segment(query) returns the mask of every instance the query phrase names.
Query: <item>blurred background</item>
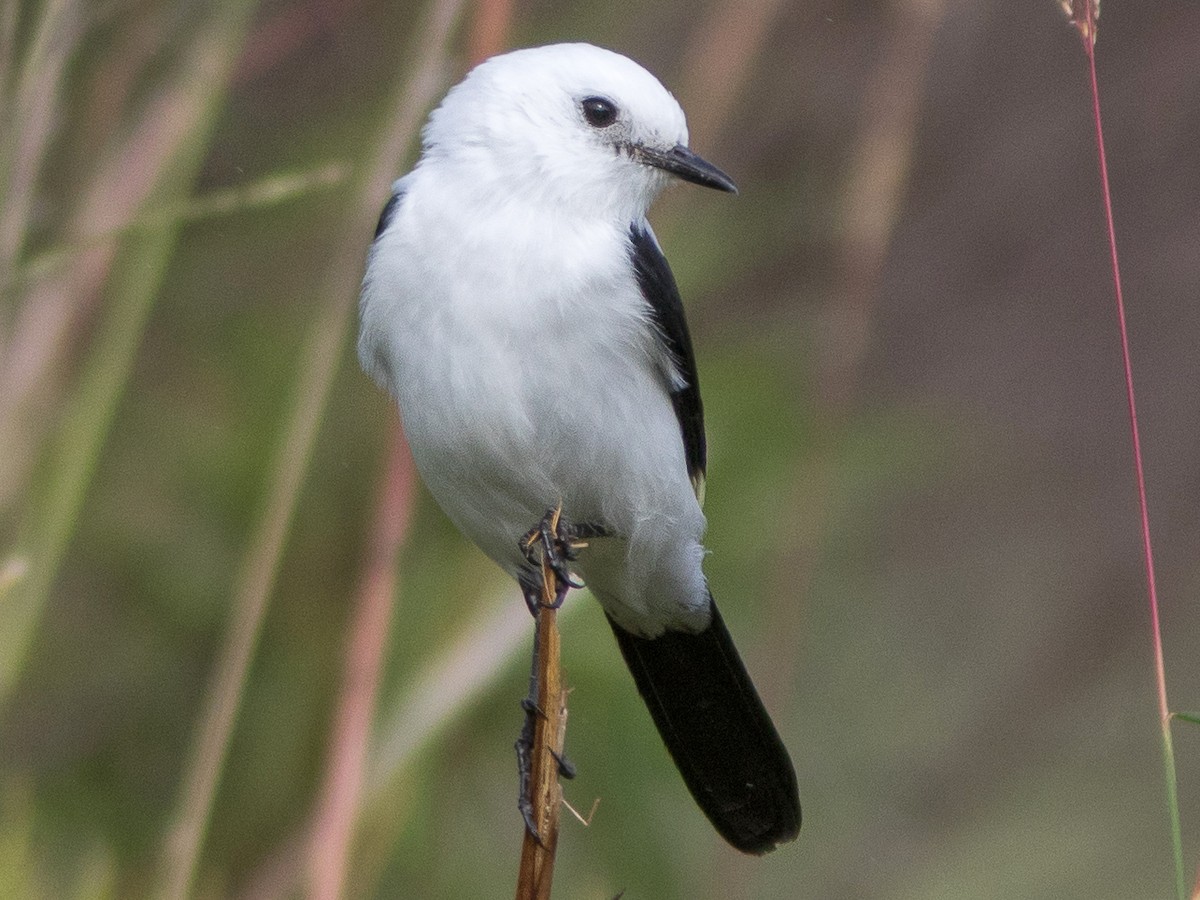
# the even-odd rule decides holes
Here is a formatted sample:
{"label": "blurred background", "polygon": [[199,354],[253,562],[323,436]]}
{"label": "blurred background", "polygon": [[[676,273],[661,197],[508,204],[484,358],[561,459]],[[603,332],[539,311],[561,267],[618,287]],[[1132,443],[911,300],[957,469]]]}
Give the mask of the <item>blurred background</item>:
{"label": "blurred background", "polygon": [[[565,793],[592,825],[564,818],[555,888],[562,898],[1167,898],[1174,889],[1134,479],[1084,51],[1052,0],[709,0],[705,3],[250,0],[24,0],[0,7],[0,896],[16,898],[456,898],[512,895],[521,835],[513,754],[533,630],[516,590],[450,527],[411,474],[389,401],[360,373],[352,351],[357,280],[388,183],[410,164],[424,113],[475,59],[508,47],[568,40],[597,42],[639,59],[675,92],[689,114],[693,147],[737,179],[740,197],[678,189],[651,216],[686,297],[708,414],[709,579],[794,756],[806,818],[800,840],[759,861],[741,857],[716,838],[675,774],[591,598],[573,594],[562,622],[571,712],[566,748],[580,771]],[[1200,709],[1200,353],[1200,77],[1200,7],[1189,0],[1106,2],[1097,52],[1156,549],[1171,708]],[[1187,878],[1200,857],[1200,727],[1175,727]]]}

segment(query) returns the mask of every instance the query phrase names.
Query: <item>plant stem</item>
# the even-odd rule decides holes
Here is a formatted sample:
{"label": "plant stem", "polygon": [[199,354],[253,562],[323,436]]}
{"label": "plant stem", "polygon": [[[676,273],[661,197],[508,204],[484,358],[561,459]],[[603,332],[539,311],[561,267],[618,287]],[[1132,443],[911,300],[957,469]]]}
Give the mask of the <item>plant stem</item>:
{"label": "plant stem", "polygon": [[[0,707],[6,700],[20,675],[39,620],[76,527],[83,501],[121,398],[125,390],[141,338],[175,245],[180,226],[176,221],[152,233],[134,234],[120,246],[105,285],[107,302],[50,456],[32,493],[15,558],[28,565],[28,572],[0,612]],[[170,81],[160,90],[141,125],[147,140],[140,146],[154,163],[144,174],[138,169],[135,190],[146,189],[160,202],[181,200],[190,190],[211,134],[217,109],[252,8],[246,0],[231,0],[215,7]]]}
{"label": "plant stem", "polygon": [[345,653],[342,686],[330,738],[330,746],[324,779],[313,822],[308,864],[311,900],[335,900],[343,896],[365,777],[369,741],[384,664],[397,578],[396,557],[406,538],[415,500],[415,469],[397,420],[393,421],[382,483],[368,550],[354,604],[354,611]]}
{"label": "plant stem", "polygon": [[462,8],[462,0],[433,0],[416,34],[417,60],[388,111],[392,117],[376,146],[376,151],[354,189],[355,203],[344,240],[333,249],[321,293],[327,303],[314,319],[301,361],[291,410],[272,465],[273,480],[265,508],[256,525],[239,574],[229,624],[186,769],[170,835],[164,848],[157,896],[166,900],[181,900],[189,894],[245,683],[290,525],[348,330],[365,248],[377,210],[387,196],[388,187],[418,129],[420,118],[440,82],[436,74],[445,56],[445,47]]}
{"label": "plant stem", "polygon": [[562,757],[566,725],[566,691],[563,687],[560,660],[560,635],[557,624],[557,606],[566,587],[561,587],[548,559],[543,558],[542,571],[543,595],[536,621],[536,658],[538,691],[531,759],[530,798],[540,840],[525,828],[515,900],[550,900],[558,837],[562,792],[559,780],[559,761]]}
{"label": "plant stem", "polygon": [[1095,58],[1095,24],[1093,4],[1086,1],[1085,19],[1080,30],[1088,59],[1094,121],[1114,287],[1120,334],[1127,402],[1139,503],[1143,555],[1151,617],[1154,663],[1165,779],[1175,873],[1176,894],[1179,900],[1187,900],[1176,772],[1166,680],[1163,646],[1143,463],[1125,309],[1120,272],[1101,114]]}

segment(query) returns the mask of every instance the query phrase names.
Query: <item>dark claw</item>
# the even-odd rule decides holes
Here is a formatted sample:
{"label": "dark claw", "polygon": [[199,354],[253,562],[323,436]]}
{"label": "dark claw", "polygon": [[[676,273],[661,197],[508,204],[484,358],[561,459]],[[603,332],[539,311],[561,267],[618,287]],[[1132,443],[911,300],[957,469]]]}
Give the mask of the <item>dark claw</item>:
{"label": "dark claw", "polygon": [[532,818],[532,807],[526,799],[525,804],[522,808],[521,811],[526,829],[531,836],[539,845],[545,849],[545,845],[540,835]]}
{"label": "dark claw", "polygon": [[527,714],[527,727],[531,727],[531,720],[535,717],[545,718],[545,714],[532,698],[526,697],[520,701],[521,708]]}
{"label": "dark claw", "polygon": [[545,847],[533,816],[533,804],[531,795],[532,785],[532,756],[534,721],[535,715],[540,714],[537,704],[529,698],[524,698],[521,704],[526,714],[525,722],[514,746],[516,753],[519,778],[518,809],[523,819],[526,830],[541,846]]}
{"label": "dark claw", "polygon": [[564,754],[559,754],[551,748],[549,751],[556,761],[559,776],[570,781],[576,777],[577,771],[575,765],[568,760]]}
{"label": "dark claw", "polygon": [[[541,589],[540,585],[528,583],[526,578],[523,576],[519,579],[523,596],[530,614],[536,618],[541,602]],[[529,581],[533,580],[535,576],[529,574]]]}
{"label": "dark claw", "polygon": [[573,543],[583,540],[589,540],[595,538],[607,537],[611,534],[605,526],[595,523],[584,522],[570,526],[570,535]]}
{"label": "dark claw", "polygon": [[518,799],[518,808],[523,820],[525,828],[529,834],[538,844],[544,848],[545,846],[533,817],[533,805],[531,799],[527,796],[528,784],[525,787],[526,793],[522,793]]}
{"label": "dark claw", "polygon": [[565,582],[560,581],[556,590],[555,598],[548,603],[542,602],[539,604],[545,608],[557,610],[562,606],[565,601],[569,588],[573,587],[577,589],[583,586],[569,581]]}
{"label": "dark claw", "polygon": [[[571,579],[568,563],[577,559],[578,553],[572,545],[573,532],[567,525],[565,519],[554,510],[549,510],[539,525],[541,542],[547,558],[560,583],[577,589],[583,586]],[[552,531],[551,524],[557,517],[557,531]]]}
{"label": "dark claw", "polygon": [[[541,521],[521,538],[520,543],[523,554],[532,565],[540,566],[540,559],[534,548],[538,543],[551,559],[564,558],[569,561],[576,560],[578,542],[612,535],[607,527],[596,522],[568,523],[557,508],[550,508],[544,515]],[[557,513],[558,515],[557,531],[551,527]]]}
{"label": "dark claw", "polygon": [[[578,554],[574,543],[580,536],[595,536],[604,531],[599,526],[589,525],[582,530],[568,525],[558,509],[549,509],[539,524],[524,535],[519,544],[527,561],[539,572],[543,557],[554,573],[561,588],[549,607],[557,609],[565,598],[566,588],[580,589],[584,584],[572,579],[568,564],[577,558]],[[523,582],[522,587],[531,613],[536,615],[536,608],[543,604],[540,598],[540,591],[535,591],[533,584]]]}

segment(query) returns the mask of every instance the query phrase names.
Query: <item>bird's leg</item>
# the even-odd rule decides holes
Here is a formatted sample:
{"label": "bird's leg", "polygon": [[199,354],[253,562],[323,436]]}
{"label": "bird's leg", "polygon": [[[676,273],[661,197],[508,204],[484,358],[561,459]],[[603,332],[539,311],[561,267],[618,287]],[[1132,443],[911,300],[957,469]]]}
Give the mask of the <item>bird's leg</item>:
{"label": "bird's leg", "polygon": [[[548,563],[561,586],[578,588],[583,586],[570,577],[569,563],[577,558],[577,548],[571,529],[562,516],[561,505],[548,510],[539,523],[521,539],[520,545],[527,560],[532,566],[539,567],[543,557]],[[556,606],[561,604],[561,598],[556,590]]]}
{"label": "bird's leg", "polygon": [[[540,845],[544,845],[535,821],[532,791],[533,781],[532,777],[534,733],[537,718],[544,718],[545,714],[538,705],[539,687],[538,673],[539,669],[538,643],[535,634],[528,696],[521,701],[521,707],[525,714],[525,719],[519,735],[514,745],[517,761],[519,780],[518,808],[528,832]],[[549,751],[555,760],[560,777],[570,780],[577,775],[576,767],[564,755],[549,747]]]}
{"label": "bird's leg", "polygon": [[559,776],[565,779],[570,780],[575,779],[577,772],[577,767],[566,757],[565,752],[560,754],[552,748],[548,748],[550,753],[556,761]]}
{"label": "bird's leg", "polygon": [[526,605],[530,613],[536,620],[542,601],[542,591],[540,574],[532,571],[519,573],[518,579]]}
{"label": "bird's leg", "polygon": [[584,522],[582,523],[575,523],[568,526],[571,543],[574,549],[579,549],[586,546],[586,541],[594,538],[609,537],[613,534],[603,525],[592,522]]}
{"label": "bird's leg", "polygon": [[[521,538],[520,547],[527,561],[536,569],[540,570],[543,557],[547,561],[558,582],[552,607],[557,608],[562,604],[568,588],[582,588],[582,584],[572,579],[568,564],[578,558],[578,551],[586,546],[586,540],[610,534],[604,526],[593,523],[569,524],[561,514],[561,505],[548,510],[539,523]],[[527,604],[533,612],[537,605],[541,605],[540,592],[533,584],[522,581],[522,586]]]}
{"label": "bird's leg", "polygon": [[[540,694],[539,673],[539,639],[543,609],[556,609],[561,606],[569,589],[583,586],[570,578],[568,563],[577,558],[577,551],[586,545],[582,540],[608,535],[607,529],[599,525],[569,526],[562,516],[560,506],[548,511],[539,523],[520,539],[520,549],[531,567],[519,574],[518,578],[526,604],[535,621],[535,633],[528,696],[520,702],[526,716],[515,746],[519,779],[518,807],[527,831],[540,845],[544,846],[534,817],[533,786],[533,752],[535,730],[538,718],[546,715],[537,703]],[[556,762],[560,777],[570,779],[575,776],[575,768],[564,755],[549,749]],[[547,580],[553,580],[553,599],[549,599]]]}
{"label": "bird's leg", "polygon": [[[538,677],[538,642],[535,635],[532,656],[532,663],[528,696],[520,702],[525,715],[524,723],[514,747],[516,752],[519,780],[518,807],[528,833],[542,846],[542,840],[533,816],[532,777],[534,730],[537,717],[543,714],[537,703],[539,690]],[[531,610],[538,621],[536,608]]]}

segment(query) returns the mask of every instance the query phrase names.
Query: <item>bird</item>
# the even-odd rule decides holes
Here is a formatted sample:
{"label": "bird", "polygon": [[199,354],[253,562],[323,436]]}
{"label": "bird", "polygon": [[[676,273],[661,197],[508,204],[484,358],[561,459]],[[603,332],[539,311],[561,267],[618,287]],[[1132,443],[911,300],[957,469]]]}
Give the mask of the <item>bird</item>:
{"label": "bird", "polygon": [[358,358],[367,375],[395,398],[415,465],[431,495],[456,527],[526,589],[540,581],[522,539],[551,507],[590,538],[569,565],[601,604],[622,655],[687,788],[720,836],[746,854],[762,854],[797,837],[802,817],[794,767],[714,602],[703,568],[705,431],[695,356],[677,284],[646,215],[666,185],[680,181],[736,194],[731,177],[689,149],[686,119],[680,104],[653,74],[626,56],[582,42],[515,49],[483,61],[453,87],[427,118],[415,168],[394,183],[369,249],[359,302]]}

